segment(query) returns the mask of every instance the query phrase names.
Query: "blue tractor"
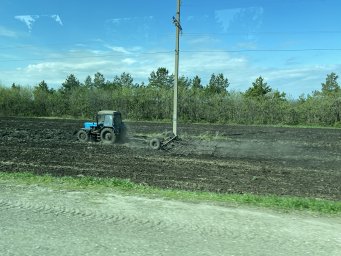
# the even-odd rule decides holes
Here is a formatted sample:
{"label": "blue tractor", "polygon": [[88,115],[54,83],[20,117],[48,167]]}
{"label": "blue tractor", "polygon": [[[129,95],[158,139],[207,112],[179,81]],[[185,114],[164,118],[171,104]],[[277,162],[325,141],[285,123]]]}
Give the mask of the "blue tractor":
{"label": "blue tractor", "polygon": [[91,141],[89,140],[95,141],[99,141],[107,143],[124,142],[126,138],[127,128],[122,120],[121,113],[117,111],[107,110],[102,110],[97,113],[96,118],[96,122],[85,122],[84,127],[80,129],[77,133],[77,137],[79,141],[84,142]]}

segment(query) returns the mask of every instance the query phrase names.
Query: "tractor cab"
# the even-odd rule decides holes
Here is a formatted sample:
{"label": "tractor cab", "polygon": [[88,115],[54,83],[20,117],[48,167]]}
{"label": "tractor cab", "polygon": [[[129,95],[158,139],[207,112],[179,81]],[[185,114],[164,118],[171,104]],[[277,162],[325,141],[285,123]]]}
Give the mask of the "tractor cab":
{"label": "tractor cab", "polygon": [[112,127],[118,129],[122,124],[122,120],[121,113],[116,111],[111,111],[105,110],[103,111],[99,111],[97,115],[96,116],[97,126],[104,127]]}

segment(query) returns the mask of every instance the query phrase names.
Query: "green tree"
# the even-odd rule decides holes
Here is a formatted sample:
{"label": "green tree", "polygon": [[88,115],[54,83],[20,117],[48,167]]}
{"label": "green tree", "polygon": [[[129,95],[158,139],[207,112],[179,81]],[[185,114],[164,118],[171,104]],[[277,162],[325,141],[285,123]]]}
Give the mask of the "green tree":
{"label": "green tree", "polygon": [[227,89],[230,84],[227,78],[224,78],[224,75],[221,73],[217,75],[213,74],[212,74],[208,85],[207,87],[207,91],[212,94],[218,94],[227,93]]}
{"label": "green tree", "polygon": [[98,72],[96,74],[95,72],[93,83],[95,87],[100,88],[104,88],[106,84],[104,75],[102,73]]}
{"label": "green tree", "polygon": [[33,98],[32,89],[28,87],[24,87],[13,83],[11,88],[7,90],[7,93],[4,104],[4,109],[6,109],[7,115],[27,116],[32,114],[33,106]]}
{"label": "green tree", "polygon": [[277,90],[275,90],[272,94],[273,99],[279,100],[286,101],[286,93],[284,92],[280,92]]}
{"label": "green tree", "polygon": [[182,89],[185,89],[186,90],[190,88],[191,82],[187,77],[183,76],[181,76],[180,78],[179,76],[178,83],[178,87]]}
{"label": "green tree", "polygon": [[53,94],[54,90],[48,88],[48,87],[47,83],[43,80],[38,85],[34,87],[33,93],[34,99],[34,114],[40,116],[48,116],[50,115],[51,95]]}
{"label": "green tree", "polygon": [[94,84],[90,75],[88,75],[85,80],[84,82],[84,86],[87,88],[91,88],[95,85]]}
{"label": "green tree", "polygon": [[41,90],[41,91],[49,93],[50,91],[46,82],[44,80],[40,82],[36,88],[37,89]]}
{"label": "green tree", "polygon": [[153,87],[166,88],[171,88],[173,85],[174,80],[174,76],[173,75],[169,75],[169,71],[165,68],[164,67],[160,67],[156,72],[152,71],[149,78],[149,86]]}
{"label": "green tree", "polygon": [[115,76],[114,79],[113,84],[120,87],[125,87],[129,88],[136,87],[136,85],[134,85],[132,76],[128,73],[123,72],[120,76]]}
{"label": "green tree", "polygon": [[90,115],[90,99],[89,101],[90,95],[92,90],[90,90],[83,86],[73,89],[70,95],[69,102],[70,109],[69,110],[68,114],[77,117],[81,116],[83,118]]}
{"label": "green tree", "polygon": [[322,83],[322,94],[328,96],[339,92],[340,90],[340,86],[339,86],[337,81],[338,77],[335,73],[331,72],[333,73],[331,73],[327,75],[325,83]]}
{"label": "green tree", "polygon": [[75,76],[76,75],[70,74],[62,84],[62,88],[60,89],[62,93],[67,93],[71,91],[73,89],[80,87],[81,85],[79,81]]}
{"label": "green tree", "polygon": [[261,76],[260,76],[252,83],[252,87],[251,87],[245,92],[245,96],[248,97],[254,98],[261,97],[272,91],[272,90],[267,84]]}
{"label": "green tree", "polygon": [[200,80],[199,76],[196,75],[191,82],[192,86],[191,88],[195,90],[198,89],[203,89],[203,85],[201,83],[201,78]]}
{"label": "green tree", "polygon": [[[323,118],[321,117],[324,123],[330,124],[334,123],[335,125],[339,125],[341,121],[341,92],[340,87],[337,81],[338,77],[333,71],[332,73],[328,74],[324,83],[321,83],[322,87],[322,88],[321,92],[317,91],[313,92],[314,97],[319,98],[320,101],[323,101],[322,105],[327,106],[327,112],[326,110],[325,115]],[[326,115],[327,113],[330,115]],[[326,117],[329,116],[329,118]]]}

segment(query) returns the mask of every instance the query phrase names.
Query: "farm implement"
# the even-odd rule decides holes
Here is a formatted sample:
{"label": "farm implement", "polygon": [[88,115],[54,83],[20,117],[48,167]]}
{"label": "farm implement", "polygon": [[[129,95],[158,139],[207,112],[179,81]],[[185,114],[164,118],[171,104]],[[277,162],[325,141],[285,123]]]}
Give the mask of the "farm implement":
{"label": "farm implement", "polygon": [[165,138],[154,138],[150,140],[149,145],[152,149],[157,150],[162,149],[166,149],[170,146],[174,146],[174,142],[178,141],[179,139],[180,138],[176,135],[172,134],[170,134]]}

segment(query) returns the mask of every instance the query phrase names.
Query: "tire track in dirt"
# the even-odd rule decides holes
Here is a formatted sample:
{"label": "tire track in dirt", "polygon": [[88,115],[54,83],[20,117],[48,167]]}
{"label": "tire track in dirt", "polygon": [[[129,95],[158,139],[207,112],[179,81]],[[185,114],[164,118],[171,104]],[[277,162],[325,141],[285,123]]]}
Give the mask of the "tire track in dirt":
{"label": "tire track in dirt", "polygon": [[[17,211],[22,211],[27,210],[36,213],[59,216],[61,215],[67,217],[76,217],[87,222],[94,222],[98,221],[122,226],[127,225],[137,226],[142,228],[164,230],[171,230],[175,232],[179,232],[184,231],[195,232],[202,235],[209,236],[215,235],[224,236],[231,233],[229,230],[218,225],[209,228],[196,225],[192,225],[192,223],[177,223],[169,219],[154,219],[147,216],[142,217],[141,215],[126,215],[122,212],[110,213],[106,211],[104,212],[99,209],[93,209],[76,207],[72,207],[64,205],[53,204],[46,202],[37,202],[29,198],[26,200],[18,199],[12,200],[4,199],[0,199],[0,211],[4,211],[8,209],[13,209]],[[194,215],[193,217],[194,223],[196,223]],[[66,201],[67,197],[65,197]]]}
{"label": "tire track in dirt", "polygon": [[152,199],[108,193],[100,193],[85,191],[59,191],[36,186],[22,186],[0,183],[0,237],[0,247],[4,256],[33,255],[37,256],[44,255],[157,255],[270,255],[339,255],[341,240],[337,231],[341,226],[340,218],[329,218],[285,214],[255,209],[242,209],[206,204],[195,204],[157,199]]}
{"label": "tire track in dirt", "polygon": [[4,208],[2,210],[10,209],[21,210],[29,210],[36,213],[59,215],[63,215],[80,218],[86,221],[102,221],[110,223],[119,224],[127,224],[144,226],[147,228],[151,228],[158,227],[162,228],[162,222],[153,223],[148,220],[140,220],[131,216],[127,217],[127,216],[112,215],[104,214],[99,212],[86,209],[75,208],[71,208],[63,206],[53,206],[46,204],[42,204],[25,201],[19,201],[1,200],[0,198],[0,208]]}
{"label": "tire track in dirt", "polygon": [[87,222],[87,223],[99,221],[116,225],[128,225],[137,226],[141,228],[151,229],[166,230],[177,232],[185,231],[190,232],[195,232],[204,236],[225,236],[232,233],[227,229],[223,228],[218,225],[213,227],[201,227],[197,225],[190,225],[190,223],[185,223],[167,222],[163,220],[143,219],[137,216],[111,215],[87,209],[86,210],[79,208],[69,208],[61,206],[53,206],[46,204],[40,204],[24,201],[19,201],[1,200],[0,198],[0,211],[5,211],[9,209],[12,209],[16,211],[23,211],[28,210],[32,212],[46,215],[50,215],[70,217],[75,217]]}

